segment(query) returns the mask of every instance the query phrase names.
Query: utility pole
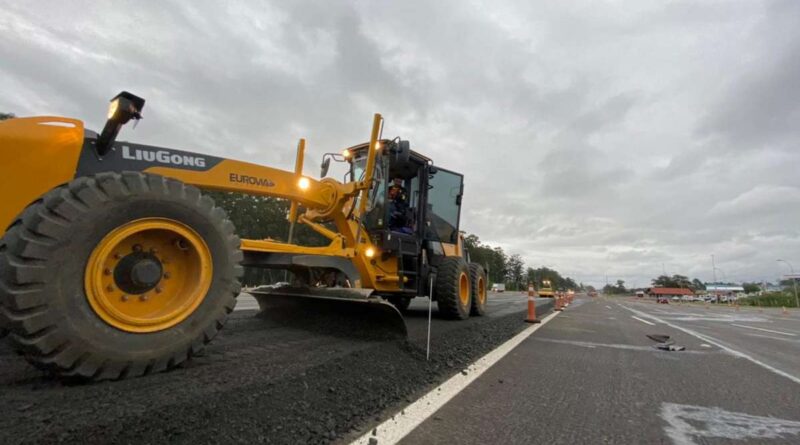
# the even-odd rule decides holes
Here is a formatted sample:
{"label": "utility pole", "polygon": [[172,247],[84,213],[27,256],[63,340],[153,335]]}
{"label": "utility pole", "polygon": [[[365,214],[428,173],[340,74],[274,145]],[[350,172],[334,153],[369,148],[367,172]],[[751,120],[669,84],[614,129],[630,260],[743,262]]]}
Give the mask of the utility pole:
{"label": "utility pole", "polygon": [[797,282],[792,264],[785,260],[779,259],[776,261],[785,263],[790,267],[791,273],[791,278],[793,283],[793,287],[795,296],[796,303],[796,307],[800,308],[800,299],[798,299]]}

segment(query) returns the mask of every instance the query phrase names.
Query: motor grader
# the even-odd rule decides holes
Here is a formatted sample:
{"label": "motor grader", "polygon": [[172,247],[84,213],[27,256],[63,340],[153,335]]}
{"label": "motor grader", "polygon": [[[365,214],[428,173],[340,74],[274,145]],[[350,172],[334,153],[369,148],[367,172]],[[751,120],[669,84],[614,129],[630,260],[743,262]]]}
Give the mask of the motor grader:
{"label": "motor grader", "polygon": [[542,282],[542,286],[538,293],[540,297],[555,298],[555,293],[552,287],[551,281],[548,279],[544,279]]}
{"label": "motor grader", "polygon": [[[289,171],[194,152],[116,141],[124,124],[141,118],[145,100],[124,91],[111,100],[107,123],[99,134],[84,127],[81,120],[61,117],[16,118],[0,122],[0,283],[0,330],[8,330],[10,342],[31,364],[60,376],[97,380],[133,377],[176,367],[200,351],[222,328],[241,290],[239,279],[245,266],[288,270],[292,279],[288,286],[253,291],[265,311],[276,297],[367,307],[404,322],[400,313],[416,296],[431,296],[445,318],[463,319],[486,311],[486,274],[480,265],[470,263],[459,229],[463,175],[436,166],[429,158],[411,150],[408,140],[383,138],[383,117],[374,114],[369,141],[323,157],[321,180],[303,174],[304,139],[298,143],[295,170]],[[266,239],[240,239],[232,222],[205,192],[224,191],[282,198],[291,201],[289,242]],[[330,241],[323,247],[310,247],[291,243],[293,225],[303,223]],[[341,162],[348,172],[342,182],[326,177],[331,161]],[[397,191],[402,190],[403,206],[397,205]]]}

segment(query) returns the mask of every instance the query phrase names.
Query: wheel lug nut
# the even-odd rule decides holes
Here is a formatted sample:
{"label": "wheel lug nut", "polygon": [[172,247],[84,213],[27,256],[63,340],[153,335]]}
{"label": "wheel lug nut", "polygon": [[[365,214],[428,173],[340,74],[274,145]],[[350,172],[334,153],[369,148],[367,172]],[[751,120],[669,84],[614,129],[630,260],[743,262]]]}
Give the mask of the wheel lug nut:
{"label": "wheel lug nut", "polygon": [[111,275],[111,270],[109,268],[105,268],[103,272],[105,276],[106,275]]}
{"label": "wheel lug nut", "polygon": [[163,275],[164,280],[165,279],[169,279],[171,278],[171,274],[169,272],[165,272]]}
{"label": "wheel lug nut", "polygon": [[149,298],[150,297],[146,294],[143,294],[139,297],[140,301],[147,301]]}
{"label": "wheel lug nut", "polygon": [[113,258],[118,260],[122,258],[122,255],[118,253],[114,253]]}
{"label": "wheel lug nut", "polygon": [[138,252],[142,251],[142,246],[139,244],[134,244],[132,249],[133,249],[134,252]]}
{"label": "wheel lug nut", "polygon": [[121,299],[122,302],[127,302],[129,298],[128,296],[123,294],[120,299]]}
{"label": "wheel lug nut", "polygon": [[112,285],[108,285],[106,288],[106,289],[108,292],[112,292],[114,291],[114,287]]}
{"label": "wheel lug nut", "polygon": [[158,250],[155,248],[151,248],[149,251],[150,253],[154,255],[158,253]]}
{"label": "wheel lug nut", "polygon": [[163,288],[159,287],[156,287],[155,290],[155,292],[160,294],[161,293],[163,292]]}

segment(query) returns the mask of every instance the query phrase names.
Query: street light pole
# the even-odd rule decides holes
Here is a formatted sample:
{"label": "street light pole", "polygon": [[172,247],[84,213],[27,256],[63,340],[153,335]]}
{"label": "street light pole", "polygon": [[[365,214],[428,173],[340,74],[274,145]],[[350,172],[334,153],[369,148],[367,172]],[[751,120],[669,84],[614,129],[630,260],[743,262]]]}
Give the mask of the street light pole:
{"label": "street light pole", "polygon": [[777,262],[783,262],[787,264],[790,268],[792,275],[791,280],[792,278],[794,292],[796,301],[796,307],[800,308],[800,299],[798,299],[797,282],[796,277],[794,277],[794,270],[792,264],[787,261],[782,259],[778,259]]}

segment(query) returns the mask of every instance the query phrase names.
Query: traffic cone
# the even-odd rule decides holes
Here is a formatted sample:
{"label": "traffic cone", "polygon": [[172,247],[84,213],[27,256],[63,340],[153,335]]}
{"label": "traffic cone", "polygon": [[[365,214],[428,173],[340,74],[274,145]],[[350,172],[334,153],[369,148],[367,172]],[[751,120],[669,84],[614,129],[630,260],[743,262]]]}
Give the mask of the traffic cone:
{"label": "traffic cone", "polygon": [[562,311],[563,309],[561,299],[558,295],[554,295],[554,310],[557,311]]}
{"label": "traffic cone", "polygon": [[535,301],[535,296],[529,293],[528,298],[527,313],[527,317],[525,322],[530,323],[539,323],[542,321],[536,318]]}

